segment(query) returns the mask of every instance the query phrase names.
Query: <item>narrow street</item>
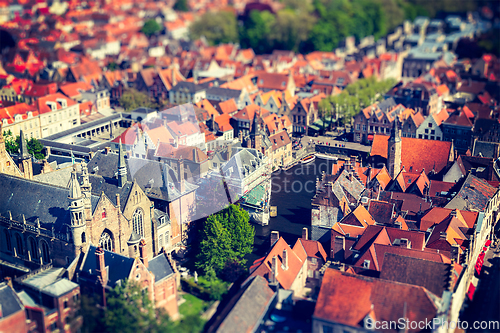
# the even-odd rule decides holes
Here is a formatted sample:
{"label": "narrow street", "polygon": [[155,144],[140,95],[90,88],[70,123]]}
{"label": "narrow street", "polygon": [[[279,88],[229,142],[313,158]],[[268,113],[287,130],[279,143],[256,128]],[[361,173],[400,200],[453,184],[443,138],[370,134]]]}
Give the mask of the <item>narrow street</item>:
{"label": "narrow street", "polygon": [[460,319],[460,320],[468,322],[469,326],[468,332],[499,332],[499,328],[479,329],[474,329],[473,325],[475,321],[485,322],[494,321],[500,321],[500,253],[494,253],[493,249],[490,248],[486,253],[484,263],[478,285],[473,298],[473,301],[469,303],[468,307],[464,312]]}

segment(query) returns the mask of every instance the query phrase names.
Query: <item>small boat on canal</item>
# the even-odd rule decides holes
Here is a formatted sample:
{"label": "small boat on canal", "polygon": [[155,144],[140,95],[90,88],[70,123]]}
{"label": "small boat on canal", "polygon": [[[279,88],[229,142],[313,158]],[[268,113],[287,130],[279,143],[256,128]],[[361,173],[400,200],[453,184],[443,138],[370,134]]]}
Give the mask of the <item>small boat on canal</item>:
{"label": "small boat on canal", "polygon": [[301,159],[301,163],[303,164],[307,164],[313,162],[315,159],[316,158],[315,155],[311,155],[307,156]]}

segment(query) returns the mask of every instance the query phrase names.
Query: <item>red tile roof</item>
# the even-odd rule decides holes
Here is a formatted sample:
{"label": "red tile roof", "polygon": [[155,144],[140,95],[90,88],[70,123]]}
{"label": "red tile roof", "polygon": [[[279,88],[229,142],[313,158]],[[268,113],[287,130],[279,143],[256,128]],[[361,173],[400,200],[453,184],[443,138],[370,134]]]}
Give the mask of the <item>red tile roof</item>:
{"label": "red tile roof", "polygon": [[68,108],[69,107],[77,104],[78,103],[60,93],[55,93],[57,94],[46,95],[48,96],[41,97],[37,100],[37,104],[38,110],[40,114],[46,113],[52,111],[47,102],[50,102],[55,103],[57,111],[58,110],[63,109],[63,107],[60,101],[61,100],[65,100]]}
{"label": "red tile roof", "polygon": [[[280,238],[274,245],[270,251],[264,259],[260,261],[260,263],[250,275],[251,276],[259,275],[267,279],[270,277],[272,264],[272,258],[276,256],[278,257],[278,265],[277,269],[278,273],[276,278],[280,285],[285,289],[290,289],[292,285],[302,268],[305,262],[301,260],[299,256],[286,242],[281,236]],[[287,250],[288,264],[288,269],[284,270],[283,267],[283,251]]]}
{"label": "red tile roof", "polygon": [[[401,161],[403,166],[408,170],[415,172],[421,172],[425,167],[425,172],[428,173],[434,169],[437,174],[446,167],[450,157],[452,144],[451,142],[444,141],[428,140],[412,138],[402,137]],[[375,134],[370,155],[371,156],[380,156],[387,159],[387,148],[389,136]]]}
{"label": "red tile roof", "polygon": [[327,259],[327,255],[321,243],[317,241],[310,240],[306,240],[301,238],[299,238],[296,242],[293,248],[293,250],[299,253],[298,251],[298,247],[302,247],[306,253],[308,258],[309,257],[326,260]]}
{"label": "red tile roof", "polygon": [[[426,320],[431,321],[436,316],[437,308],[423,287],[415,286],[384,280],[353,275],[328,268],[325,272],[314,313],[314,318],[358,328],[362,328],[365,317],[369,314],[376,320],[392,321],[396,322],[401,318],[417,322]],[[408,332],[417,332],[418,330],[409,329]],[[396,330],[386,330],[386,332],[399,332]]]}

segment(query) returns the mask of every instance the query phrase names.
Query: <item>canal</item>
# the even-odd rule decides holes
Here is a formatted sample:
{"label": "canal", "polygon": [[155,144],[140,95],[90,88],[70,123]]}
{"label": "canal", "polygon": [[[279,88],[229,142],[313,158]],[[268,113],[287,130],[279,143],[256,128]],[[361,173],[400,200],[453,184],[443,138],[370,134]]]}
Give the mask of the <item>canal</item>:
{"label": "canal", "polygon": [[311,211],[311,200],[315,194],[316,178],[321,178],[322,172],[331,173],[333,160],[325,159],[317,157],[315,161],[308,164],[300,164],[286,171],[278,171],[272,174],[272,183],[271,206],[277,206],[278,217],[271,218],[268,226],[262,226],[254,224],[255,228],[255,236],[254,251],[246,257],[247,261],[247,266],[249,266],[257,259],[263,257],[270,246],[270,235],[271,231],[279,231],[280,236],[284,238],[292,248],[298,238],[301,237],[303,227],[308,227],[310,235]]}

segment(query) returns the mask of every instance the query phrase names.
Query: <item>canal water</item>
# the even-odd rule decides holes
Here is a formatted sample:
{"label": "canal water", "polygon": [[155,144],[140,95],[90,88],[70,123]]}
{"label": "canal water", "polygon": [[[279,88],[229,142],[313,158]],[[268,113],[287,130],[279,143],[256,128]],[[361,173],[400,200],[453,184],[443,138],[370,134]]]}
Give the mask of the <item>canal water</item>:
{"label": "canal water", "polygon": [[286,171],[278,171],[272,174],[272,183],[271,206],[277,206],[278,217],[271,218],[268,226],[262,226],[254,224],[255,228],[255,236],[254,251],[246,257],[248,266],[250,266],[255,260],[264,256],[269,249],[270,245],[270,237],[271,231],[279,231],[280,236],[284,238],[292,248],[298,238],[301,237],[303,227],[308,227],[310,236],[311,212],[311,201],[315,193],[316,179],[317,177],[321,179],[323,172],[330,174],[332,169],[333,160],[316,157],[315,161],[308,164],[300,164]]}

